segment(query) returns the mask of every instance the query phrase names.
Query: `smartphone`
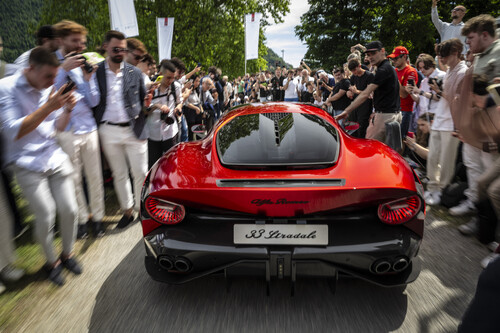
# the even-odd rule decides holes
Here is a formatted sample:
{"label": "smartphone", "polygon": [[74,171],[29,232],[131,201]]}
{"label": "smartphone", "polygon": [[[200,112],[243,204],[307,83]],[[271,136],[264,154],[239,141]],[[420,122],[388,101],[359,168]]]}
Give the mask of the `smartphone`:
{"label": "smartphone", "polygon": [[163,78],[163,77],[161,74],[160,77],[159,75],[155,81],[155,83],[156,83],[160,82]]}
{"label": "smartphone", "polygon": [[414,132],[407,132],[407,137],[414,138],[415,136]]}
{"label": "smartphone", "polygon": [[62,94],[63,95],[69,92],[74,88],[75,84],[70,78],[68,78],[67,85],[63,91]]}
{"label": "smartphone", "polygon": [[407,84],[410,86],[415,86],[415,81],[413,79],[409,79]]}

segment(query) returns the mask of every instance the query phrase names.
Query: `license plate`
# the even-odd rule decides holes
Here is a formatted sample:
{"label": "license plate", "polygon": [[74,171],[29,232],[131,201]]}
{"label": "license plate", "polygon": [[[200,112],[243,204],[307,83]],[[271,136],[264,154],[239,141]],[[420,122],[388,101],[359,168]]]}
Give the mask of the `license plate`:
{"label": "license plate", "polygon": [[260,225],[252,224],[234,224],[234,244],[256,244],[279,245],[328,245],[328,225],[308,225],[286,224]]}

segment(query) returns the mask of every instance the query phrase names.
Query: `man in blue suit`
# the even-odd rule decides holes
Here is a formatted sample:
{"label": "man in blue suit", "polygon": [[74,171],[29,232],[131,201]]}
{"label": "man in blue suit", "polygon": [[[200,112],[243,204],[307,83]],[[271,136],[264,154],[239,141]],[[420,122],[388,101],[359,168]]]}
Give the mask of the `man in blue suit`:
{"label": "man in blue suit", "polygon": [[[120,206],[124,213],[116,228],[124,228],[134,220],[134,209],[139,212],[141,188],[147,172],[148,161],[147,146],[147,134],[144,126],[145,122],[145,116],[143,109],[146,91],[140,70],[124,61],[127,51],[127,42],[124,35],[120,32],[111,30],[106,33],[104,47],[107,53],[107,59],[99,64],[95,77],[100,93],[100,102],[93,110],[96,121],[99,127],[99,133],[103,150],[113,174],[114,185]],[[133,178],[133,193],[131,186],[129,176],[129,168]]]}

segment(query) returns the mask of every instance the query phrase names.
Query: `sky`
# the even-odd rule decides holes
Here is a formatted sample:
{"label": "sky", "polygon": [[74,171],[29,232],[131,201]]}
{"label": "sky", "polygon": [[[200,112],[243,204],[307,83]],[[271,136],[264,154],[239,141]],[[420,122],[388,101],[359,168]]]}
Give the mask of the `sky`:
{"label": "sky", "polygon": [[267,27],[265,33],[267,40],[265,44],[280,56],[282,56],[282,50],[284,50],[284,60],[288,63],[292,64],[294,67],[298,67],[305,54],[307,51],[307,46],[301,42],[299,38],[295,36],[294,27],[300,24],[300,18],[309,8],[308,2],[304,0],[291,0],[290,7],[290,11],[284,18],[284,22],[279,24],[274,24]]}

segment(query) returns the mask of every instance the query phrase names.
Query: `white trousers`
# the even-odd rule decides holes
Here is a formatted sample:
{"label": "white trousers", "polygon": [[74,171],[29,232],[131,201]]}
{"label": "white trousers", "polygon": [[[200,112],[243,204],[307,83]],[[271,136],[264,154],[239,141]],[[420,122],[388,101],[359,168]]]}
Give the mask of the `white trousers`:
{"label": "white trousers", "polygon": [[466,197],[473,203],[478,203],[478,180],[482,174],[493,165],[496,159],[497,155],[490,153],[485,152],[471,145],[464,143],[462,150],[462,156],[463,162],[466,167],[466,170],[468,182],[468,188],[465,192]]}
{"label": "white trousers", "polygon": [[[99,135],[104,153],[112,172],[115,190],[121,208],[123,211],[133,208],[139,212],[140,204],[140,197],[142,186],[146,176],[148,165],[147,140],[138,140],[131,127],[123,127],[106,124],[102,124],[99,128]],[[133,178],[133,193],[131,187],[129,173],[129,167]]]}
{"label": "white trousers", "polygon": [[[84,134],[75,134],[71,132],[62,132],[58,133],[58,140],[61,147],[68,155],[73,165],[74,170],[73,177],[75,185],[76,196],[78,207],[78,218],[79,224],[85,224],[89,217],[89,206],[94,221],[99,222],[103,219],[105,210],[104,203],[104,193],[102,171],[98,130]],[[82,180],[82,170],[85,174],[89,198],[89,205],[87,205]]]}
{"label": "white trousers", "polygon": [[31,211],[35,216],[34,230],[36,239],[41,245],[47,260],[48,265],[56,262],[57,258],[53,245],[53,232],[56,216],[56,211],[59,218],[59,227],[62,237],[63,253],[68,256],[72,251],[76,237],[77,215],[77,206],[76,202],[74,184],[71,173],[72,167],[68,158],[60,169],[56,171],[47,172],[43,173],[31,171],[17,166],[12,167],[15,172],[17,181],[21,188],[24,196],[28,202],[28,205]]}
{"label": "white trousers", "polygon": [[13,225],[14,221],[7,196],[4,190],[2,177],[0,177],[0,244],[0,271],[5,267],[10,264],[14,262],[15,258],[13,235]]}
{"label": "white trousers", "polygon": [[442,191],[450,182],[454,174],[455,170],[459,141],[457,138],[452,136],[452,131],[431,130],[429,142],[429,152],[427,160],[427,175],[429,179],[427,186],[427,191]]}

